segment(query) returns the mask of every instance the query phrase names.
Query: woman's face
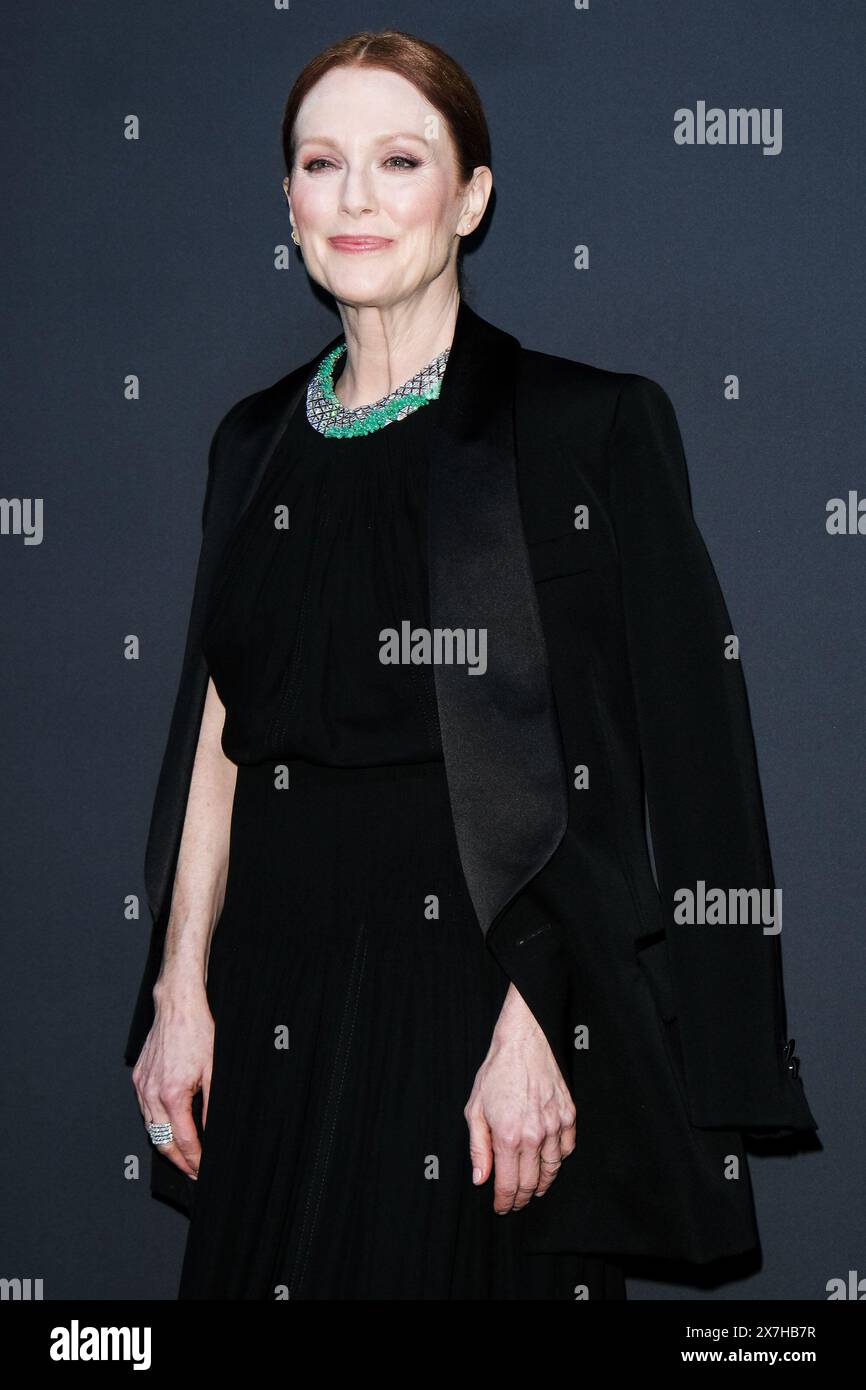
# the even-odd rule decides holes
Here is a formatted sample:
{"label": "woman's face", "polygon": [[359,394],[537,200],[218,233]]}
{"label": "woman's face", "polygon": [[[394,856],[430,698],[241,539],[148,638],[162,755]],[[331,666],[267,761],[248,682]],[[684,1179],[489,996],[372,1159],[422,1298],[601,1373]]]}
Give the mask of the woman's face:
{"label": "woman's face", "polygon": [[295,128],[295,164],[284,186],[308,273],[342,302],[356,307],[397,305],[438,276],[450,265],[456,281],[457,234],[473,230],[483,215],[492,184],[490,170],[480,165],[468,187],[460,186],[455,150],[443,118],[411,83],[388,70],[342,67],[330,70],[307,95],[299,110]]}

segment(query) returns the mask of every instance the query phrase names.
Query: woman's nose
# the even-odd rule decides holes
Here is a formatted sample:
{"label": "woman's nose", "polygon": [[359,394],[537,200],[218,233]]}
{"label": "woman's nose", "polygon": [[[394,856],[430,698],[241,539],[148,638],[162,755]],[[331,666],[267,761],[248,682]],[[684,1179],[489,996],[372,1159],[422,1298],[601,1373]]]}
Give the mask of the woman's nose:
{"label": "woman's nose", "polygon": [[373,212],[377,208],[370,173],[362,168],[347,170],[341,191],[341,209],[354,216],[364,212]]}

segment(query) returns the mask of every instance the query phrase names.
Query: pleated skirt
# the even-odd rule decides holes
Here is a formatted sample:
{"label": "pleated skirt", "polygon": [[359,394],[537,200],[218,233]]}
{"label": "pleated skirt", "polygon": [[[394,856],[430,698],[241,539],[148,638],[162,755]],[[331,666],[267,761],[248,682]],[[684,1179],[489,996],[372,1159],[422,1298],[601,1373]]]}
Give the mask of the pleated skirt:
{"label": "pleated skirt", "polygon": [[497,1216],[493,1208],[493,1180],[474,1186],[464,1110],[510,982],[484,943],[462,875],[442,762],[359,769],[329,768],[297,760],[239,767],[234,801],[225,903],[212,941],[207,986],[216,1036],[209,1104],[178,1298],[183,1299],[484,1299],[624,1299],[622,1267],[590,1252],[531,1254],[522,1250],[525,1210]]}

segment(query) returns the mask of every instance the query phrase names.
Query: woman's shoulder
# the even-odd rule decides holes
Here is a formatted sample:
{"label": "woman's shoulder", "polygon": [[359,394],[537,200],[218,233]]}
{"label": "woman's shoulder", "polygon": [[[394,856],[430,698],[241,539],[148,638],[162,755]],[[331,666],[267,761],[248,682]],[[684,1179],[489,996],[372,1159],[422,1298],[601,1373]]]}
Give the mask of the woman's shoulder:
{"label": "woman's shoulder", "polygon": [[253,391],[236,400],[221,417],[217,426],[217,433],[224,436],[239,428],[254,431],[261,427],[267,427],[278,419],[300,386],[306,385],[321,355],[317,354],[313,359],[293,369],[268,385]]}
{"label": "woman's shoulder", "polygon": [[254,471],[256,460],[287,416],[293,401],[298,399],[318,359],[312,359],[312,364],[305,363],[285,374],[269,385],[248,393],[236,400],[222,415],[213,431],[208,456],[208,474],[202,513],[202,526],[206,528],[214,495],[223,486],[223,480]]}
{"label": "woman's shoulder", "polygon": [[519,355],[519,377],[522,391],[535,398],[542,407],[564,410],[567,414],[575,410],[584,413],[588,410],[611,416],[622,399],[670,400],[665,388],[653,378],[641,373],[605,367],[598,364],[523,347]]}
{"label": "woman's shoulder", "polygon": [[578,444],[581,457],[603,459],[605,468],[614,456],[644,457],[647,472],[653,472],[650,457],[661,467],[666,460],[672,460],[677,468],[682,457],[682,439],[676,409],[665,388],[654,378],[639,372],[618,370],[582,360],[529,349],[521,349],[516,402],[525,438],[534,441],[555,455],[573,458]]}

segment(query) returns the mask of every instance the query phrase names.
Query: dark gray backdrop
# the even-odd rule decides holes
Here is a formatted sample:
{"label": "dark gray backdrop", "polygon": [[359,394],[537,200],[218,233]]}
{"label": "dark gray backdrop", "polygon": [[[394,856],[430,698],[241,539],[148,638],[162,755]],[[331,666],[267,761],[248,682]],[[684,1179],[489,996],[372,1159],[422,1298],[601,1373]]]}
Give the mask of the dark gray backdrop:
{"label": "dark gray backdrop", "polygon": [[[685,441],[696,509],[742,643],[776,871],[785,906],[783,941],[790,1026],[824,1147],[813,1154],[751,1159],[765,1261],[753,1276],[712,1289],[632,1279],[630,1298],[824,1299],[827,1279],[866,1269],[863,1235],[862,922],[866,867],[863,849],[864,537],[827,535],[826,500],[866,488],[863,452],[864,7],[856,1],[590,0],[463,7],[414,1],[275,5],[269,0],[49,3],[6,16],[4,243],[12,328],[4,373],[3,497],[44,499],[42,544],[0,534],[3,587],[3,1117],[1,1277],[43,1278],[45,1298],[175,1298],[186,1220],[147,1195],[147,1143],[122,1053],[150,927],[142,876],[145,833],[179,671],[193,576],[210,433],[229,405],[303,361],[339,329],[292,252],[290,270],[274,269],[274,248],[289,241],[278,122],[290,84],[310,55],[359,28],[399,27],[441,43],[468,69],[485,103],[493,137],[496,199],[487,235],[467,263],[466,296],[479,312],[535,348],[655,377],[673,397]],[[783,109],[783,152],[766,157],[758,146],[678,146],[673,112],[697,104]],[[141,400],[123,399],[126,374],[140,376]],[[723,399],[726,374],[740,376],[741,400]],[[140,895],[141,920],[125,920],[125,895]],[[573,247],[586,243],[591,268],[573,268]],[[123,659],[126,635],[139,636],[140,660]],[[123,139],[128,114],[140,117],[140,139]],[[124,1177],[129,1154],[141,1157],[141,1180]]]}

